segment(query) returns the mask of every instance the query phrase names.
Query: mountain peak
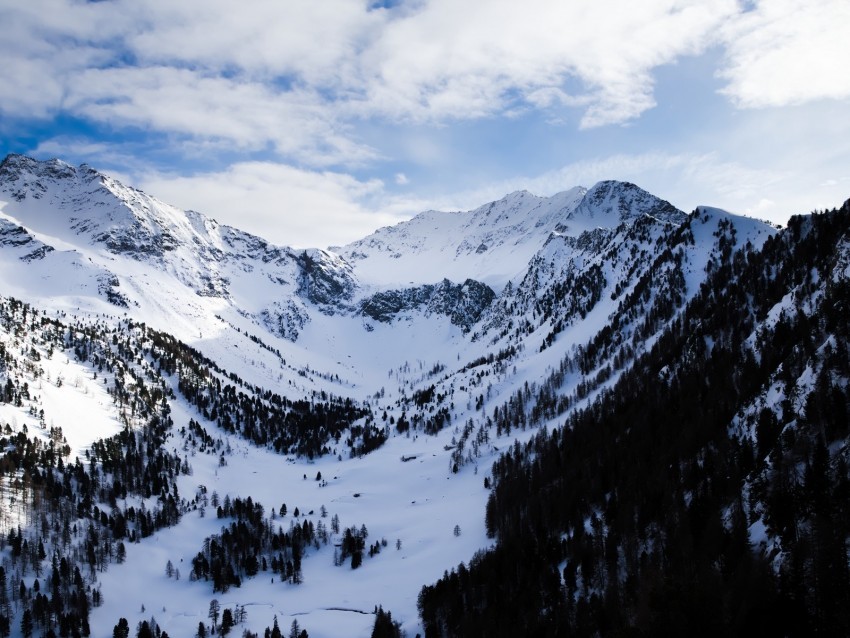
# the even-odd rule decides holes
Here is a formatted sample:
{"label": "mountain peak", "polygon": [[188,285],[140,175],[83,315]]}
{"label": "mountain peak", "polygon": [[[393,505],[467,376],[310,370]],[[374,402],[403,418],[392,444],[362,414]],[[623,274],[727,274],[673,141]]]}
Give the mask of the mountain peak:
{"label": "mountain peak", "polygon": [[574,219],[581,218],[592,220],[598,225],[611,226],[643,216],[647,215],[668,223],[681,223],[686,220],[687,215],[668,202],[657,197],[632,183],[613,180],[605,180],[597,183],[589,189],[571,217]]}
{"label": "mountain peak", "polygon": [[23,201],[28,198],[38,200],[47,195],[50,190],[57,188],[62,189],[73,188],[80,185],[97,188],[108,183],[119,184],[86,164],[76,167],[58,159],[38,160],[27,156],[11,153],[0,162],[0,192],[4,192],[17,201]]}
{"label": "mountain peak", "polygon": [[38,160],[21,154],[11,153],[6,156],[0,164],[0,178],[12,178],[26,174],[39,177],[66,178],[75,176],[77,172],[76,168],[65,162],[56,158],[45,160]]}

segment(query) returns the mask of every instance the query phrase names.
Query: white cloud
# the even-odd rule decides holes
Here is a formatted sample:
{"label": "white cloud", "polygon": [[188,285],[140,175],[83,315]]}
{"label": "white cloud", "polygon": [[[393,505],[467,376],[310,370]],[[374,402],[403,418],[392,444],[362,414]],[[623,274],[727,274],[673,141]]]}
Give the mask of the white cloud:
{"label": "white cloud", "polygon": [[771,216],[776,207],[776,202],[768,198],[762,198],[752,207],[744,211],[746,215],[756,217],[767,217]]}
{"label": "white cloud", "polygon": [[188,66],[216,72],[240,72],[253,81],[270,80],[281,77],[292,77],[296,83],[314,87],[338,85],[351,74],[360,49],[384,22],[384,13],[368,11],[365,3],[348,0],[286,0],[261,0],[234,6],[233,0],[184,0],[177,2],[166,0],[123,0],[124,9],[136,15],[141,28],[127,37],[127,44],[145,65]]}
{"label": "white cloud", "polygon": [[819,0],[815,2],[800,2],[796,0],[760,0],[752,10],[743,13],[726,25],[723,35],[726,43],[727,63],[718,75],[729,82],[723,90],[740,107],[767,107],[797,104],[824,98],[850,98],[850,76],[847,72],[847,62],[850,58],[850,4],[845,0]]}
{"label": "white cloud", "polygon": [[68,0],[34,1],[2,8],[0,35],[5,95],[0,108],[9,114],[44,116],[61,108],[100,122],[229,141],[245,149],[271,144],[281,153],[312,164],[361,161],[372,154],[354,141],[346,125],[353,118],[378,116],[425,121],[472,118],[515,112],[519,104],[543,109],[563,105],[585,109],[580,125],[587,127],[630,121],[654,105],[652,73],[657,67],[701,51],[721,38],[726,45],[725,92],[741,106],[767,106],[850,95],[850,74],[844,73],[843,61],[850,58],[850,7],[845,0],[825,0],[814,5],[787,0],[770,0],[742,13],[733,0],[612,0],[590,3],[554,3],[549,0],[432,0],[390,10],[369,11],[365,4],[342,0],[251,3],[235,11],[228,0],[188,0],[179,4],[162,0],[79,3]]}
{"label": "white cloud", "polygon": [[77,113],[116,126],[140,126],[162,132],[191,136],[198,139],[225,140],[243,150],[261,150],[271,143],[282,155],[295,155],[308,164],[320,165],[339,162],[353,163],[374,157],[375,151],[353,142],[341,132],[342,126],[333,120],[316,95],[308,91],[291,91],[281,94],[262,84],[236,81],[228,78],[205,75],[196,71],[169,67],[141,68],[122,68],[92,69],[81,72],[65,98],[66,107]]}
{"label": "white cloud", "polygon": [[406,185],[410,183],[409,179],[404,173],[400,172],[395,174],[394,180],[397,185]]}
{"label": "white cloud", "polygon": [[[162,143],[187,157],[222,151],[271,154],[292,165],[315,167],[362,165],[383,155],[359,136],[370,127],[373,132],[388,121],[424,124],[395,147],[404,160],[432,167],[442,164],[447,149],[429,136],[434,129],[463,119],[513,117],[533,109],[548,110],[549,121],[569,122],[568,113],[579,114],[582,129],[633,121],[655,104],[654,74],[658,68],[715,46],[722,47],[724,92],[740,107],[763,107],[850,96],[850,76],[842,66],[850,56],[850,4],[845,0],[827,0],[807,4],[785,0],[764,0],[745,12],[735,0],[605,0],[594,2],[554,2],[550,0],[416,0],[387,9],[370,10],[366,1],[336,0],[261,0],[235,7],[230,0],[120,0],[92,3],[69,0],[33,0],[0,4],[0,87],[0,127],[5,133],[15,128],[15,118],[49,118],[59,112],[117,130],[140,130],[162,135]],[[712,179],[712,167],[703,166],[704,179]]]}
{"label": "white cloud", "polygon": [[[630,120],[653,105],[651,71],[657,66],[674,61],[678,56],[697,53],[710,41],[714,30],[736,10],[732,0],[702,2],[657,0],[638,3],[622,0],[588,3],[556,3],[546,0],[519,3],[509,0],[433,0],[400,19],[391,21],[363,55],[367,78],[371,74],[365,108],[382,110],[389,115],[422,119],[477,117],[502,112],[518,100],[536,105],[551,104],[555,95],[563,102],[589,104],[582,123],[588,127]],[[579,95],[565,99],[564,83],[578,78],[583,86]]]}
{"label": "white cloud", "polygon": [[188,176],[180,176],[152,173],[140,176],[139,183],[142,188],[162,200],[185,209],[197,210],[224,223],[259,235],[275,243],[297,247],[322,247],[344,244],[366,235],[378,227],[400,221],[401,217],[385,212],[376,212],[375,200],[382,197],[384,186],[380,180],[360,181],[346,174],[303,170],[285,165],[266,162],[246,162],[233,165],[225,171]]}
{"label": "white cloud", "polygon": [[[4,60],[0,68],[0,85],[2,92],[0,103],[0,114],[13,117],[46,118],[61,108],[67,77],[82,68],[101,63],[104,57],[103,52],[90,42],[91,30],[102,25],[85,6],[80,6],[78,12],[72,12],[62,3],[54,3],[50,6],[37,2],[0,3],[0,59]],[[101,33],[111,33],[107,27]]]}

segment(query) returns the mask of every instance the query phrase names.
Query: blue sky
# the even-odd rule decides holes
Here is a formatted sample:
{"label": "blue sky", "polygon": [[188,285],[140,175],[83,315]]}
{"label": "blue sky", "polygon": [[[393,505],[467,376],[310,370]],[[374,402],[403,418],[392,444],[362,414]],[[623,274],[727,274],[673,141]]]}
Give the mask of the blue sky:
{"label": "blue sky", "polygon": [[32,0],[0,3],[0,155],[11,152],[92,165],[177,206],[197,210],[280,243],[301,247],[343,244],[426,209],[466,210],[521,188],[543,196],[603,179],[630,180],[688,211],[703,203],[782,223],[792,214],[838,205],[850,196],[850,6],[846,0],[736,2],[732,0],[421,0],[381,2],[348,0],[258,0],[237,4],[223,0],[104,0]]}

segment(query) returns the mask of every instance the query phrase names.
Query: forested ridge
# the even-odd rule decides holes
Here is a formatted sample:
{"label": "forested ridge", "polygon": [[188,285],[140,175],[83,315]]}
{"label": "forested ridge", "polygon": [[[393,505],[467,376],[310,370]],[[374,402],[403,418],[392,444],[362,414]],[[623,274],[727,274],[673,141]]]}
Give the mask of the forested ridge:
{"label": "forested ridge", "polygon": [[[136,348],[144,332],[125,321],[123,337],[101,324],[66,324],[13,299],[0,302],[0,321],[9,338],[0,347],[0,372],[5,380],[1,401],[26,410],[40,422],[33,431],[6,423],[0,443],[0,478],[16,508],[0,517],[7,531],[0,536],[0,549],[12,548],[0,571],[0,635],[10,635],[15,620],[23,637],[42,630],[44,636],[88,636],[90,610],[104,602],[97,575],[114,562],[123,563],[127,543],[138,542],[158,529],[176,524],[193,503],[179,496],[175,477],[192,471],[184,457],[163,449],[171,423],[170,409],[165,399],[169,392],[165,383],[154,375],[149,360],[137,357]],[[80,379],[49,378],[42,366],[43,359],[52,357],[57,351],[84,363],[94,381],[103,382],[123,429],[113,436],[95,441],[85,453],[85,460],[68,458],[70,451],[60,427],[45,424],[38,397],[44,384],[81,384]]]}
{"label": "forested ridge", "polygon": [[848,273],[850,201],[839,210],[795,218],[759,250],[731,242],[708,267],[710,274],[699,293],[646,353],[590,405],[571,414],[562,427],[540,431],[525,445],[516,444],[493,465],[493,488],[486,509],[486,529],[498,542],[493,550],[481,553],[421,591],[419,605],[427,636],[847,635],[850,628],[847,539],[850,535],[850,474],[847,461],[850,304]]}

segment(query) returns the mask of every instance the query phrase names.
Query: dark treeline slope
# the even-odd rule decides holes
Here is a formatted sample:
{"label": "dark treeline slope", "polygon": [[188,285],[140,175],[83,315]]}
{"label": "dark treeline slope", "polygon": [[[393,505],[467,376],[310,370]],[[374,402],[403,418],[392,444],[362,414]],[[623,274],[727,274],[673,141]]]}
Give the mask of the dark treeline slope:
{"label": "dark treeline slope", "polygon": [[850,533],[850,475],[847,456],[850,313],[850,201],[839,210],[795,218],[759,251],[746,244],[724,252],[708,266],[711,274],[698,295],[646,353],[589,407],[572,414],[562,428],[539,432],[526,446],[515,444],[493,467],[494,486],[486,510],[486,527],[498,544],[421,591],[420,609],[427,636],[483,636],[846,635],[850,630],[850,577],[846,544]]}

